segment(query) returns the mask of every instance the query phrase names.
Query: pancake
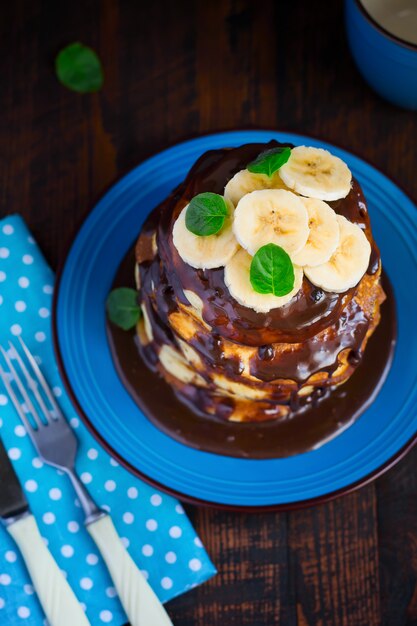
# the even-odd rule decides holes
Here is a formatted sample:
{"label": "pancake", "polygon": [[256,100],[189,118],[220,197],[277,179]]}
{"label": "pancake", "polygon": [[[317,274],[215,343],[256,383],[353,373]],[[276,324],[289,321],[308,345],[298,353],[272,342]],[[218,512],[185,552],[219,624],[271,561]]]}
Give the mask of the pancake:
{"label": "pancake", "polygon": [[346,382],[360,365],[368,341],[380,321],[380,306],[386,297],[380,283],[381,267],[379,251],[373,239],[365,200],[359,184],[354,179],[347,197],[328,203],[337,214],[360,226],[371,246],[369,267],[356,286],[341,293],[328,292],[313,285],[304,275],[301,289],[287,304],[263,314],[239,303],[232,297],[224,279],[224,268],[196,269],[183,260],[173,242],[173,226],[181,212],[195,195],[207,191],[223,194],[226,183],[262,151],[281,145],[271,142],[208,152],[199,159],[181,185],[149,215],[137,242],[135,271],[139,300],[143,314],[137,326],[139,349],[147,366],[166,380],[182,401],[198,415],[219,417],[234,422],[255,422],[286,419]]}

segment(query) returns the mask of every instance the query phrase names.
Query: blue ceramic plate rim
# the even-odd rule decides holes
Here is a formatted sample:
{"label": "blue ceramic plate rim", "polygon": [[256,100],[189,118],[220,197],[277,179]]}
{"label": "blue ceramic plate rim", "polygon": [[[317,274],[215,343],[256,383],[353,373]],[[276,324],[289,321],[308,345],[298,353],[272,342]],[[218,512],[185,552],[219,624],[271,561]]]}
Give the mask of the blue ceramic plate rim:
{"label": "blue ceramic plate rim", "polygon": [[[372,188],[371,204],[391,201],[402,208],[401,213],[385,214],[390,238],[397,221],[401,232],[401,245],[393,256],[396,260],[402,249],[417,269],[416,250],[417,238],[414,222],[416,207],[398,187],[380,172],[356,156],[329,143],[299,134],[266,130],[245,130],[215,133],[180,143],[146,160],[124,177],[105,194],[86,219],[76,237],[57,282],[54,311],[54,332],[58,359],[65,384],[83,419],[102,444],[128,468],[140,477],[185,500],[230,508],[281,509],[298,508],[345,493],[367,482],[384,471],[400,458],[416,440],[417,416],[411,408],[416,394],[415,372],[408,368],[412,375],[413,394],[396,403],[395,419],[382,430],[375,430],[375,419],[365,447],[364,428],[375,408],[391,406],[393,398],[382,397],[392,385],[393,372],[398,372],[406,357],[405,342],[401,329],[412,330],[411,347],[417,347],[416,331],[410,328],[408,310],[401,289],[401,275],[391,262],[385,265],[391,278],[397,279],[400,298],[398,311],[400,324],[399,341],[390,375],[376,401],[354,425],[338,437],[318,450],[287,459],[249,460],[222,457],[183,446],[156,429],[140,412],[118,378],[112,362],[105,333],[104,300],[117,266],[140,229],[140,221],[136,222],[129,242],[111,258],[112,265],[107,274],[106,287],[93,305],[96,315],[93,328],[89,319],[89,338],[82,335],[86,328],[85,300],[89,275],[78,270],[87,262],[97,261],[97,247],[106,243],[94,240],[94,252],[88,247],[88,236],[96,229],[111,228],[112,234],[123,228],[124,213],[138,204],[138,198],[132,205],[125,203],[138,184],[145,199],[152,189],[145,177],[154,171],[158,173],[170,163],[182,168],[167,186],[159,185],[160,199],[183,178],[188,169],[199,155],[209,149],[272,139],[326,147],[346,160],[366,191]],[[94,360],[99,345],[101,365],[99,374],[105,374],[117,388],[116,406],[103,397],[104,387],[97,382]],[[132,450],[131,431],[116,416],[123,409],[138,419],[141,427],[141,438]],[[118,198],[124,209],[109,221],[109,209]],[[154,198],[146,207],[143,217],[158,203]],[[372,450],[376,456],[371,462],[363,458]],[[109,414],[116,418],[117,428],[113,428]],[[85,351],[85,340],[90,340],[90,353]],[[70,338],[75,336],[80,340],[76,345]],[[402,428],[398,434],[398,420]],[[351,454],[346,459],[346,448]]]}

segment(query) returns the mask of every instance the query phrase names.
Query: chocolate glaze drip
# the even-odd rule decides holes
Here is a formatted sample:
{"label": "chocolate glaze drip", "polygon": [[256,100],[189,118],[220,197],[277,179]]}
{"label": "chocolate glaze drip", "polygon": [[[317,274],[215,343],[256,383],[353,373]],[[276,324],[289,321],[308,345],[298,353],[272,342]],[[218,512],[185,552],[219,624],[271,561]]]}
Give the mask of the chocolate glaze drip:
{"label": "chocolate glaze drip", "polygon": [[341,315],[337,322],[336,332],[331,339],[327,339],[325,345],[321,338],[313,337],[304,341],[298,351],[291,351],[291,346],[280,361],[259,359],[259,350],[257,358],[251,360],[250,373],[263,381],[270,381],[280,378],[289,378],[298,382],[306,381],[313,371],[327,371],[330,375],[338,366],[338,355],[344,348],[348,348],[354,345],[360,346],[365,337],[369,325],[369,321],[355,301],[351,301],[345,313]]}

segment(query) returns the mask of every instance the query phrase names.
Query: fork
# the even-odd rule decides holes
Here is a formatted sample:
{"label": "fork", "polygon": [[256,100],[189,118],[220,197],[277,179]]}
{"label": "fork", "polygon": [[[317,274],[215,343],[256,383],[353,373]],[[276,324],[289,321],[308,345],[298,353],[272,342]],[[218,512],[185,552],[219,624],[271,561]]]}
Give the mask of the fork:
{"label": "fork", "polygon": [[[124,546],[108,513],[99,508],[76,473],[75,462],[78,444],[77,438],[65,418],[36,360],[20,336],[20,351],[9,341],[10,350],[8,352],[0,345],[0,350],[7,365],[11,380],[0,367],[0,375],[10,398],[35,448],[44,462],[64,472],[70,479],[85,515],[85,527],[95,542],[106,564],[124,609],[132,626],[173,626],[163,606]],[[21,403],[13,386],[13,381],[26,407]],[[19,374],[13,362],[21,370]]]}

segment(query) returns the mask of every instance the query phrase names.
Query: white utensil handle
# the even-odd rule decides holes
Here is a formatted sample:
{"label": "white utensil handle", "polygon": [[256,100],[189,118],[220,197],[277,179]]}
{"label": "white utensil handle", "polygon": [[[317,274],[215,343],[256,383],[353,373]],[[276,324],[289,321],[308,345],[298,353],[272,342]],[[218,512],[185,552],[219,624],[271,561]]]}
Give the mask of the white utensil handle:
{"label": "white utensil handle", "polygon": [[132,626],[172,626],[172,623],[164,608],[123,545],[110,517],[107,515],[88,525],[87,529],[97,545],[107,566],[122,604]]}
{"label": "white utensil handle", "polygon": [[8,531],[18,546],[24,559],[45,614],[51,626],[91,626],[73,591],[69,585],[43,540],[41,536],[34,516],[30,514],[7,526]]}

